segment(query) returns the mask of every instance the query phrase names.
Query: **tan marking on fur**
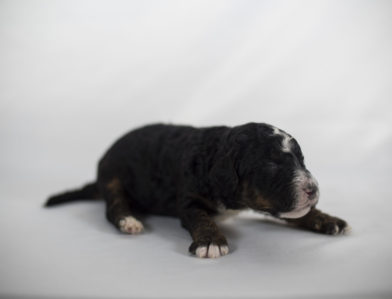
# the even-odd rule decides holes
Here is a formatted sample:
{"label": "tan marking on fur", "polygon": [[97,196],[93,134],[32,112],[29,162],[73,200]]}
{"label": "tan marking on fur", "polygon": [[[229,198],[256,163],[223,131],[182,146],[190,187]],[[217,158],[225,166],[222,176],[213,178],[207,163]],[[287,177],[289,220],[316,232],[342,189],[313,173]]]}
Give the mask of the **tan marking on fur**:
{"label": "tan marking on fur", "polygon": [[121,183],[119,179],[117,178],[113,178],[110,182],[106,184],[106,186],[109,190],[113,192],[119,190],[121,187]]}
{"label": "tan marking on fur", "polygon": [[249,187],[248,182],[244,182],[243,185],[242,195],[242,199],[245,204],[246,205],[252,209],[260,211],[272,209],[273,207],[271,203],[265,198],[256,190],[251,190]]}
{"label": "tan marking on fur", "polygon": [[257,209],[264,210],[272,209],[273,208],[271,204],[268,200],[264,198],[259,194],[257,194],[256,196],[255,207],[256,205]]}
{"label": "tan marking on fur", "polygon": [[122,203],[121,192],[121,190],[122,188],[120,179],[116,178],[111,179],[106,185],[106,187],[108,190],[113,196],[113,200],[109,202],[109,208],[113,208],[113,207]]}

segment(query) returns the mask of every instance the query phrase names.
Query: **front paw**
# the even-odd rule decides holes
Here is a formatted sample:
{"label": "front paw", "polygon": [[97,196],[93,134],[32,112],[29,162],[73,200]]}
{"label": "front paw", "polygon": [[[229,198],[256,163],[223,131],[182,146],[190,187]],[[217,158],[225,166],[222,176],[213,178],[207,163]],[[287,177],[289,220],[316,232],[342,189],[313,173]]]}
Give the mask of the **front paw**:
{"label": "front paw", "polygon": [[316,220],[313,224],[312,230],[317,232],[330,235],[346,234],[350,232],[351,231],[351,227],[347,224],[347,222],[341,219],[327,215],[324,215],[323,219]]}
{"label": "front paw", "polygon": [[349,233],[351,231],[351,227],[347,223],[347,222],[339,218],[331,216],[320,211],[316,209],[312,209],[308,214],[301,218],[289,221],[299,226],[316,232],[330,235],[345,234]]}
{"label": "front paw", "polygon": [[205,240],[195,241],[191,244],[189,248],[189,252],[195,255],[200,258],[217,258],[228,254],[229,252],[229,248],[226,241],[224,237],[222,238],[209,238],[209,240]]}

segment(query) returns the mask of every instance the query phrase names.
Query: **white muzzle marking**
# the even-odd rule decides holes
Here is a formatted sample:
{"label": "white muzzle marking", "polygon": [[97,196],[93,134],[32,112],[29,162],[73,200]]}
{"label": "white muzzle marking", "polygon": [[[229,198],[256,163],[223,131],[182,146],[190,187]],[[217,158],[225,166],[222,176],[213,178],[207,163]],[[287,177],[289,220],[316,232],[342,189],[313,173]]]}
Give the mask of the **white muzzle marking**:
{"label": "white muzzle marking", "polygon": [[[297,199],[294,207],[292,211],[281,213],[278,215],[282,218],[286,218],[290,219],[299,218],[305,216],[309,212],[311,208],[317,204],[319,196],[318,183],[316,179],[308,172],[303,171],[305,170],[299,169],[301,170],[297,170],[294,176],[293,183],[295,192],[295,196]],[[307,186],[312,186],[316,190],[314,194],[310,197],[306,192]]]}

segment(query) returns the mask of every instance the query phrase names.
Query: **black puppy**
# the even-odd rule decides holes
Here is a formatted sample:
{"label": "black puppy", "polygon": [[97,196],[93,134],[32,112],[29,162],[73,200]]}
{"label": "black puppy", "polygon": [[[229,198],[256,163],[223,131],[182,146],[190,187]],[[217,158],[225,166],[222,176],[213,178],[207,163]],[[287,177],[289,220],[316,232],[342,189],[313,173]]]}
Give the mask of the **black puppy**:
{"label": "black puppy", "polygon": [[243,210],[248,208],[284,219],[303,228],[326,234],[338,234],[349,230],[346,221],[325,214],[315,208],[319,197],[318,183],[306,168],[300,147],[295,139],[285,132],[268,124],[249,123],[244,125],[233,127],[217,127],[197,128],[186,126],[164,125],[160,124],[143,127],[130,132],[115,142],[99,162],[96,182],[87,185],[81,189],[54,196],[47,201],[46,206],[87,198],[104,198],[106,202],[106,215],[108,220],[122,232],[132,234],[140,233],[143,229],[143,224],[132,215],[137,212],[172,216],[180,218],[182,224],[191,234],[193,242],[188,250],[199,257],[208,257],[213,258],[225,255],[229,252],[226,240],[214,221],[213,216],[232,210]]}

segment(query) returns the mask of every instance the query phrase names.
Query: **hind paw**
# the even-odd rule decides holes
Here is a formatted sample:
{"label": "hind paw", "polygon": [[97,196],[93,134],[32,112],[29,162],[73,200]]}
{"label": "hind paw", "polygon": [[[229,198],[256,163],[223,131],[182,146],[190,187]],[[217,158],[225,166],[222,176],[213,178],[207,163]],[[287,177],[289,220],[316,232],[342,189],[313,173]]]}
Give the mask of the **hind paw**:
{"label": "hind paw", "polygon": [[118,226],[121,232],[128,234],[138,234],[142,232],[144,228],[142,223],[138,220],[135,218],[131,216],[128,216],[123,218],[118,222]]}

